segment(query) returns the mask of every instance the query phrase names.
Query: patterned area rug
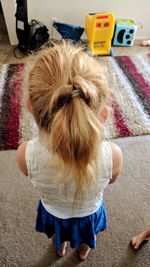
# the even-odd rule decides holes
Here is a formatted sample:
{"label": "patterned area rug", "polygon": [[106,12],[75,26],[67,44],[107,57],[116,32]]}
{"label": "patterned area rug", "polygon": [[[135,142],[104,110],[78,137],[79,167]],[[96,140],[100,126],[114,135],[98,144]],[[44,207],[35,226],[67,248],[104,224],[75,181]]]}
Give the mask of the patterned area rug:
{"label": "patterned area rug", "polygon": [[[109,57],[100,57],[98,60],[104,67],[111,88],[113,93],[113,100],[111,116],[105,125],[105,130],[106,138],[110,139],[111,138],[123,137],[150,134],[150,54],[146,55],[140,54],[142,55],[124,56],[117,56],[113,58]],[[25,141],[37,135],[37,128],[30,114],[25,110],[25,99],[27,94],[27,90],[23,88],[24,68],[24,64],[17,64],[15,65],[1,65],[0,68],[0,150],[12,149],[16,149],[21,141]]]}
{"label": "patterned area rug", "polygon": [[106,136],[109,138],[132,136],[150,134],[150,54],[145,55],[141,54],[142,55],[122,56],[117,56],[114,58],[104,58],[100,59],[105,67],[105,71],[108,78],[108,81],[113,93],[114,102],[113,105],[113,111],[106,125]]}
{"label": "patterned area rug", "polygon": [[14,64],[10,65],[0,65],[0,150],[12,149],[16,149],[20,140],[21,134],[21,130],[19,124],[20,124],[21,114],[21,102],[23,94],[23,81],[24,65],[22,64]]}

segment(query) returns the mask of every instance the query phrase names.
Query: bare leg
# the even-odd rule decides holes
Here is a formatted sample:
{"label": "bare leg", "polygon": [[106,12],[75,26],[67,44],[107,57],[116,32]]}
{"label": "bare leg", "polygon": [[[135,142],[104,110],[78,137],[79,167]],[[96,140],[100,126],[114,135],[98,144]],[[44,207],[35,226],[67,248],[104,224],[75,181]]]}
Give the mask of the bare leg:
{"label": "bare leg", "polygon": [[148,240],[150,240],[150,229],[148,229],[144,231],[138,235],[132,238],[131,243],[134,249],[137,250],[142,242]]}
{"label": "bare leg", "polygon": [[83,243],[79,245],[78,249],[79,253],[79,257],[81,260],[85,260],[89,254],[89,253],[91,250],[91,249],[87,244]]}

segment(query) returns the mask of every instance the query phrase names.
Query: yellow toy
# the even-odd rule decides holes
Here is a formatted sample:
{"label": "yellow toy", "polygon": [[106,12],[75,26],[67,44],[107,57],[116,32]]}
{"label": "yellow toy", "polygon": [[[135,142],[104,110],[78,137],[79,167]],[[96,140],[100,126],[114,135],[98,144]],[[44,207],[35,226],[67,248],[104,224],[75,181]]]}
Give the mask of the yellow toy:
{"label": "yellow toy", "polygon": [[115,18],[113,14],[114,13],[90,13],[86,15],[86,19],[85,30],[88,40],[88,47],[92,52],[93,55],[110,55],[111,51],[111,41],[113,36],[115,24]]}

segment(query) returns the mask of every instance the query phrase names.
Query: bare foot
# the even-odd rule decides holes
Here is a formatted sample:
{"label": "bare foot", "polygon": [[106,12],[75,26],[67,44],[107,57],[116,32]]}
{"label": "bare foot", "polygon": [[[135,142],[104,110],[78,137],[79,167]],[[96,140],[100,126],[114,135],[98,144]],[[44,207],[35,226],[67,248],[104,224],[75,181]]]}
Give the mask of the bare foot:
{"label": "bare foot", "polygon": [[79,245],[78,249],[79,253],[79,257],[81,260],[85,260],[89,254],[89,253],[91,250],[91,249],[87,244],[83,243]]}
{"label": "bare foot", "polygon": [[63,242],[61,245],[60,249],[59,250],[58,252],[57,250],[57,254],[61,257],[63,257],[66,253],[67,242]]}
{"label": "bare foot", "polygon": [[[60,249],[57,251],[57,254],[61,257],[63,257],[66,253],[67,242],[63,242],[61,245]],[[52,239],[53,246],[55,243],[55,235],[53,235],[51,239]]]}
{"label": "bare foot", "polygon": [[150,229],[149,229],[147,230],[146,230],[138,235],[132,238],[131,243],[131,244],[136,251],[142,243],[144,241],[150,240]]}

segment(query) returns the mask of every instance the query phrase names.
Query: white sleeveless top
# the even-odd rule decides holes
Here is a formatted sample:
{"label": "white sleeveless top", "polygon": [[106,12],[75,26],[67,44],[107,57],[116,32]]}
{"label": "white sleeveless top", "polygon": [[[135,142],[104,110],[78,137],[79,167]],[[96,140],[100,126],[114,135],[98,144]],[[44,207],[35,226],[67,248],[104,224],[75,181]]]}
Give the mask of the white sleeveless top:
{"label": "white sleeveless top", "polygon": [[45,168],[46,164],[50,162],[51,156],[50,152],[42,146],[39,139],[35,137],[35,139],[28,141],[25,154],[25,159],[28,171],[28,176],[32,183],[40,192],[41,196],[41,200],[44,207],[49,213],[59,218],[63,218],[64,219],[74,217],[80,217],[87,216],[97,211],[99,208],[103,199],[103,192],[112,177],[112,153],[110,145],[108,142],[103,141],[101,145],[101,152],[99,165],[100,167],[97,172],[96,183],[94,182],[90,186],[90,191],[84,192],[84,196],[82,202],[74,209],[72,208],[73,206],[75,187],[71,183],[67,189],[67,196],[64,191],[64,187],[63,183],[55,185],[51,183],[53,178],[53,174],[50,169]]}

